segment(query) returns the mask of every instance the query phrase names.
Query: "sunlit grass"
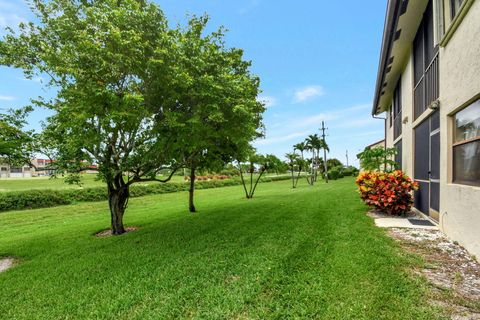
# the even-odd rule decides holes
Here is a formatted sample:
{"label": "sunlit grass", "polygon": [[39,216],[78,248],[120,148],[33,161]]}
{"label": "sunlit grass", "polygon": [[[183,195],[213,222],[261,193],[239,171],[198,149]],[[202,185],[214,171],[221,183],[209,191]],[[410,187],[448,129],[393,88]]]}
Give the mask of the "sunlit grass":
{"label": "sunlit grass", "polygon": [[347,178],[327,184],[319,183],[312,187],[301,181],[298,189],[291,189],[289,181],[261,184],[255,199],[245,200],[241,186],[197,191],[197,214],[188,214],[187,192],[132,198],[125,217],[126,225],[140,226],[140,230],[119,237],[97,238],[92,235],[110,225],[106,202],[81,204],[45,209],[0,213],[0,255],[16,257],[20,262],[16,267],[0,275],[0,319],[77,319],[81,318],[124,319],[170,319],[175,318],[220,319],[316,318],[329,319],[435,319],[433,311],[424,300],[424,280],[411,278],[406,271],[413,263],[364,213],[366,209],[355,192],[354,179]]}

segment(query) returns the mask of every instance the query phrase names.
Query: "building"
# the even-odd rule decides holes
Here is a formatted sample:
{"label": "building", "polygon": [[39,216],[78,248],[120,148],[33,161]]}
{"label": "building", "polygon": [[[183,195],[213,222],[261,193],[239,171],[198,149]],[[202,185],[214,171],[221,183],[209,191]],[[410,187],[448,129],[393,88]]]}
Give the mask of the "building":
{"label": "building", "polygon": [[398,162],[403,170],[419,183],[420,188],[415,194],[415,209],[430,217],[447,235],[461,244],[476,256],[480,257],[480,0],[389,0],[387,8],[372,115],[387,114],[385,134],[386,146],[398,148]]}
{"label": "building", "polygon": [[34,170],[28,166],[11,166],[7,164],[1,164],[0,162],[0,178],[29,178],[33,176]]}
{"label": "building", "polygon": [[383,139],[381,140],[376,142],[369,145],[364,148],[366,149],[371,149],[379,147],[385,147],[385,139]]}
{"label": "building", "polygon": [[53,169],[47,167],[52,163],[52,160],[35,158],[31,160],[31,165],[17,166],[13,166],[6,164],[0,163],[0,178],[28,178],[40,176],[49,176],[53,173]]}
{"label": "building", "polygon": [[34,158],[36,159],[32,159],[32,164],[35,169],[34,172],[34,176],[48,176],[53,175],[54,171],[53,169],[49,167],[53,162],[52,160],[48,159]]}

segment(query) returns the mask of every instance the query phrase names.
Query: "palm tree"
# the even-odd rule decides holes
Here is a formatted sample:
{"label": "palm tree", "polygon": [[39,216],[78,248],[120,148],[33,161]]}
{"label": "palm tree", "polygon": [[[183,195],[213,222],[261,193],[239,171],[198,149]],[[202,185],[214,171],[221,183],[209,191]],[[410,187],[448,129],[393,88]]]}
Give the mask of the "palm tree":
{"label": "palm tree", "polygon": [[[299,177],[302,171],[303,173],[305,159],[304,158],[304,151],[307,150],[307,146],[305,142],[301,142],[299,143],[298,143],[293,146],[294,148],[294,154],[296,150],[300,151],[301,155],[301,158],[299,172]],[[297,181],[298,183],[298,178]]]}
{"label": "palm tree", "polygon": [[[297,164],[298,160],[298,155],[294,153],[288,153],[284,156],[288,159],[291,172],[292,180],[292,188],[295,188],[296,186],[294,175],[295,165]],[[298,182],[298,177],[297,180]]]}
{"label": "palm tree", "polygon": [[305,142],[301,142],[296,144],[292,147],[294,147],[294,151],[298,150],[299,152],[300,150],[301,156],[302,161],[304,158],[304,152],[307,148],[306,144]]}
{"label": "palm tree", "polygon": [[[328,183],[328,172],[327,165],[326,152],[329,152],[329,148],[327,143],[326,143],[325,139],[322,138],[320,141],[320,148],[324,150],[324,158],[325,156],[324,163],[324,173],[326,182]],[[321,149],[318,149],[318,153],[320,150]]]}
{"label": "palm tree", "polygon": [[315,135],[310,135],[306,138],[305,142],[308,150],[312,152],[312,161],[311,176],[311,180],[310,184],[314,185],[313,184],[316,179],[315,178],[317,174],[317,162],[319,151],[322,147],[321,140],[317,134],[313,134]]}

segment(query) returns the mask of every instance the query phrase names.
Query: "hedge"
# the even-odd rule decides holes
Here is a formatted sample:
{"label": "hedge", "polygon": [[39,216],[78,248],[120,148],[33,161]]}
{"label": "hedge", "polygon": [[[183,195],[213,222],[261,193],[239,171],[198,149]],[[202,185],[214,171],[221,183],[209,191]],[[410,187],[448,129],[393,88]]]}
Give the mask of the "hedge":
{"label": "hedge", "polygon": [[[70,204],[77,202],[84,202],[103,201],[108,200],[106,187],[92,187],[94,188],[54,190],[32,190],[0,193],[0,212],[17,210],[52,207]],[[130,192],[130,197],[139,197],[147,195],[171,193],[182,191],[187,191],[189,188],[189,184],[180,182],[158,183],[152,182],[151,184],[145,185],[132,185]],[[238,178],[225,180],[198,181],[195,184],[196,189],[206,189],[240,185],[241,181]],[[272,177],[265,177],[260,180],[263,182],[270,182],[290,179],[290,176],[274,176]]]}

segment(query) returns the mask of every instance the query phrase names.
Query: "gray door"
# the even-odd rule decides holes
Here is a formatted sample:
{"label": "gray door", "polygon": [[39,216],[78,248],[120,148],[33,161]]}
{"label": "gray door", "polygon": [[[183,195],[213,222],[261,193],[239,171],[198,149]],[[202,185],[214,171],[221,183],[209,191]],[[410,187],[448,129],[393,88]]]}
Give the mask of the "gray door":
{"label": "gray door", "polygon": [[414,201],[415,208],[437,220],[439,211],[440,195],[439,181],[440,177],[440,140],[439,113],[437,111],[415,128],[414,136],[414,140],[415,145],[414,149],[415,153],[414,158],[414,178],[419,184],[419,190],[415,192]]}

